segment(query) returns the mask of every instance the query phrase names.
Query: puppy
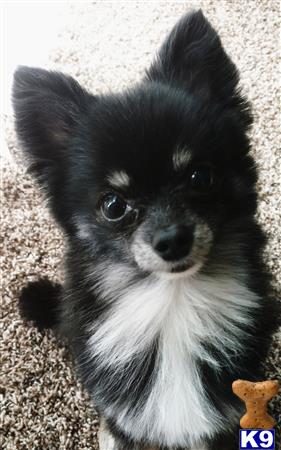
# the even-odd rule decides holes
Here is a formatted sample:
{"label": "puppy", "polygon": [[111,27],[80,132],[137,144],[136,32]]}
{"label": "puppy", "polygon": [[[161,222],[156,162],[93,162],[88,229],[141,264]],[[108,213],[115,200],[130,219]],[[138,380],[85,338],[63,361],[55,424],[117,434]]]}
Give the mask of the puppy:
{"label": "puppy", "polygon": [[78,373],[88,390],[103,423],[100,439],[102,450],[185,449],[224,450],[237,449],[237,432],[242,404],[231,391],[232,381],[238,378],[258,381],[262,376],[261,366],[278,323],[277,302],[269,297],[269,278],[262,261],[265,237],[255,217],[257,202],[256,183],[258,174],[250,152],[249,132],[252,121],[250,106],[237,87],[239,79],[237,69],[224,51],[219,36],[199,10],[184,16],[170,33],[153,63],[139,83],[122,93],[99,95],[91,95],[73,79],[60,73],[24,67],[16,71],[13,92],[17,134],[30,163],[29,168],[46,192],[52,213],[65,233],[67,243],[64,286],[55,285],[45,279],[28,285],[22,292],[19,305],[24,316],[35,321],[39,328],[52,326],[68,339],[76,360]]}

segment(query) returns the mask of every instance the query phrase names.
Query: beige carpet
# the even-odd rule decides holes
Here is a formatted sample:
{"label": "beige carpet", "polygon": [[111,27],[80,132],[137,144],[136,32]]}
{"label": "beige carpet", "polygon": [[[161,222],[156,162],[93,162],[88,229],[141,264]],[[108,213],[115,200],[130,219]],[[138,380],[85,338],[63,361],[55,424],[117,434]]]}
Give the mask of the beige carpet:
{"label": "beige carpet", "polygon": [[[253,102],[256,119],[253,131],[253,150],[260,167],[260,202],[259,217],[269,237],[266,260],[274,275],[274,290],[280,294],[281,269],[280,258],[281,243],[280,236],[281,187],[280,114],[278,99],[280,92],[278,78],[279,2],[274,0],[238,1],[207,0],[198,2],[91,2],[66,6],[67,24],[62,31],[56,47],[50,56],[47,67],[62,70],[78,78],[81,83],[95,92],[121,89],[139,78],[167,32],[180,16],[192,6],[200,6],[220,32],[225,46],[240,69],[243,89]],[[0,395],[1,406],[0,417],[0,449],[7,450],[87,450],[97,449],[96,435],[98,422],[85,393],[76,381],[67,349],[53,337],[51,332],[42,334],[22,323],[17,310],[17,297],[25,281],[35,279],[42,274],[56,280],[61,276],[61,262],[63,254],[62,237],[49,216],[38,191],[19,163],[18,150],[11,117],[7,114],[4,118],[9,152],[5,152],[2,165],[2,221],[3,251],[1,264],[2,280],[0,347],[1,364]],[[267,362],[268,377],[281,380],[281,333],[276,338]],[[272,413],[281,425],[281,400],[279,395],[272,404]]]}

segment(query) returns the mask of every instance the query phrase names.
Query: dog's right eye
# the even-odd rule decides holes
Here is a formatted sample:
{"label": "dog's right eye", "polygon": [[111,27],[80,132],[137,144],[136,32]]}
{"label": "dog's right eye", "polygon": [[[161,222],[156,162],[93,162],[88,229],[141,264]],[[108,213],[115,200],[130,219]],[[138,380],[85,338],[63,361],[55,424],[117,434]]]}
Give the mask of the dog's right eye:
{"label": "dog's right eye", "polygon": [[101,205],[101,211],[104,218],[109,221],[117,221],[122,219],[127,213],[131,208],[125,201],[124,199],[116,194],[107,194],[103,199]]}

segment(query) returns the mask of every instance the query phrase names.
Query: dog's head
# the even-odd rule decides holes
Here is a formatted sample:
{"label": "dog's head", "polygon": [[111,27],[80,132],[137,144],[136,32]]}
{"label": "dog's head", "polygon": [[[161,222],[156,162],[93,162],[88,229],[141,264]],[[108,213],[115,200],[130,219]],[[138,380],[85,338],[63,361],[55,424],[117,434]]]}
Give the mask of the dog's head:
{"label": "dog's head", "polygon": [[[155,272],[175,277],[193,274],[213,258],[219,259],[221,249],[235,247],[234,242],[238,242],[248,217],[252,217],[256,207],[255,181],[256,173],[249,151],[247,133],[252,121],[249,107],[237,88],[238,80],[237,70],[223,49],[218,35],[200,11],[184,16],[165,41],[156,59],[142,81],[122,94],[97,96],[89,94],[71,77],[58,73],[29,68],[19,68],[15,75],[14,98],[17,131],[30,161],[30,168],[47,192],[53,213],[72,241],[96,258],[101,258],[105,263],[124,262],[145,272]],[[232,251],[225,250],[224,257]]]}

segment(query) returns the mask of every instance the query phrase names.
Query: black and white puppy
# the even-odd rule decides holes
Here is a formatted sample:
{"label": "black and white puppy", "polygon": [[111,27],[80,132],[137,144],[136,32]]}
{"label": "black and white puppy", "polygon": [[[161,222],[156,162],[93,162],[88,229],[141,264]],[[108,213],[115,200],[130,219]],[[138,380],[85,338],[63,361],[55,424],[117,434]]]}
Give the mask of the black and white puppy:
{"label": "black and white puppy", "polygon": [[76,359],[79,374],[88,390],[105,426],[100,438],[102,449],[139,450],[150,448],[227,450],[237,448],[236,431],[241,413],[241,402],[232,394],[231,383],[238,378],[256,380],[262,377],[261,364],[267,352],[271,336],[277,326],[277,303],[269,297],[268,275],[261,259],[265,238],[255,218],[257,199],[255,184],[257,175],[247,134],[252,122],[250,107],[239,91],[237,70],[223,49],[217,34],[200,10],[184,16],[170,33],[153,64],[139,83],[121,93],[96,96],[89,93],[70,77],[59,73],[23,67],[16,71],[13,92],[17,133],[30,162],[30,169],[46,192],[52,212],[65,233],[67,241],[65,284],[61,287],[45,280],[30,284],[23,290],[20,305],[25,317],[35,320],[39,327],[53,326],[68,338]]}

